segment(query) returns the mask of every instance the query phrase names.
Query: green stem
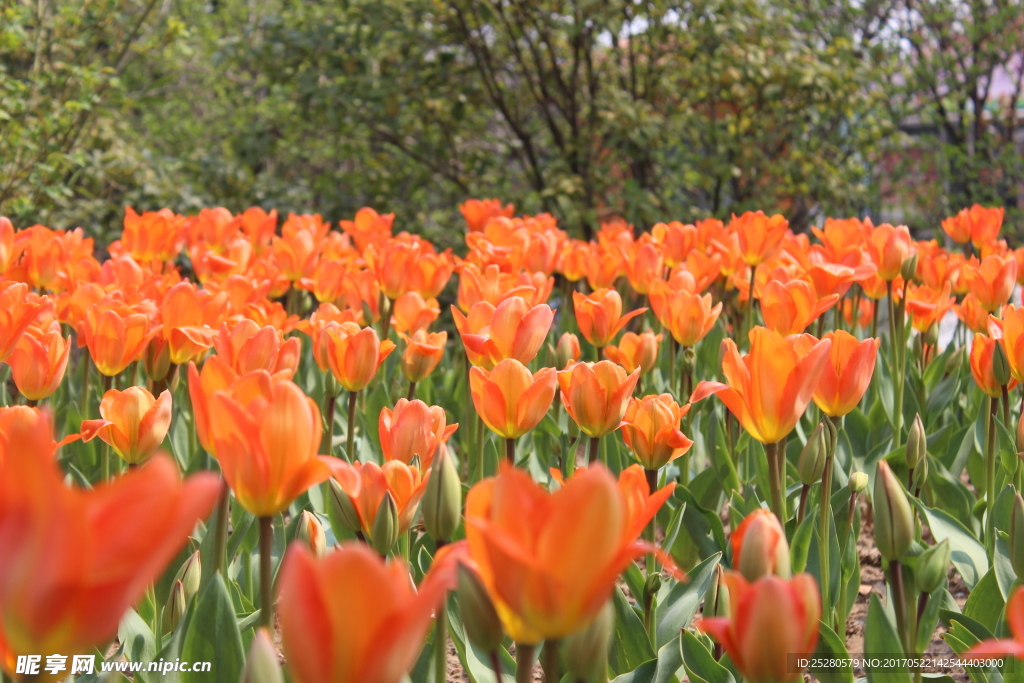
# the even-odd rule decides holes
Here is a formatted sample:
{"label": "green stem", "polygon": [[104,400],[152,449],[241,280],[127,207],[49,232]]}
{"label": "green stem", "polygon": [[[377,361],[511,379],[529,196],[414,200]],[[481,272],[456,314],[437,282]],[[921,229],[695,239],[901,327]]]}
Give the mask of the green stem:
{"label": "green stem", "polygon": [[[987,425],[986,470],[986,529],[994,531],[992,516],[995,496],[995,479],[997,454],[996,449],[996,415],[998,408],[998,400],[989,396],[989,419]],[[994,548],[994,543],[990,543],[991,547]]]}
{"label": "green stem", "polygon": [[273,517],[259,517],[260,574],[260,594],[261,624],[266,627],[268,631],[273,632],[273,586],[272,565]]}
{"label": "green stem", "polygon": [[544,679],[545,683],[557,683],[560,681],[559,640],[548,640],[544,642],[543,651],[542,667],[544,674]]}
{"label": "green stem", "polygon": [[[652,496],[658,487],[658,470],[645,469],[646,479],[649,491]],[[650,543],[654,544],[656,536],[656,516],[653,517],[645,530],[645,535]],[[648,576],[658,571],[655,556],[652,552],[648,552],[646,560],[646,568]]]}
{"label": "green stem", "polygon": [[334,419],[337,398],[337,394],[326,389],[324,390],[328,391],[324,413],[325,426],[323,440],[320,450],[327,455],[333,455]]}
{"label": "green stem", "polygon": [[346,440],[347,438],[346,453],[349,462],[355,462],[355,420],[358,395],[358,391],[351,391],[349,394],[348,417]]}
{"label": "green stem", "polygon": [[534,656],[537,648],[536,644],[517,643],[516,644],[516,675],[515,679],[516,683],[532,683],[533,679],[533,672]]}
{"label": "green stem", "polygon": [[475,475],[472,481],[477,482],[483,479],[484,473],[484,440],[486,436],[482,420],[477,413],[473,412],[471,426],[475,431],[473,438],[473,442],[475,445],[475,452],[471,455],[471,459],[475,467]]}
{"label": "green stem", "polygon": [[81,378],[79,402],[79,411],[83,420],[89,419],[90,407],[89,396],[90,372],[91,358],[86,348],[82,348],[80,357],[81,369]]}
{"label": "green stem", "polygon": [[516,457],[515,448],[515,438],[505,438],[505,446],[506,458],[509,464],[514,466]]}
{"label": "green stem", "polygon": [[406,398],[407,398],[408,402],[414,400],[416,391],[416,382],[410,380]]}
{"label": "green stem", "polygon": [[588,459],[588,464],[593,464],[598,458],[600,443],[600,437],[590,437]]}
{"label": "green stem", "polygon": [[226,551],[228,532],[227,534],[230,506],[230,488],[226,480],[222,479],[222,484],[217,509],[214,533],[214,572],[220,571],[226,581],[228,580]]}
{"label": "green stem", "polygon": [[889,564],[889,572],[890,588],[893,600],[893,606],[897,624],[897,629],[905,654],[909,654],[911,650],[908,630],[906,597],[902,575],[901,564],[899,560],[891,560]]}
{"label": "green stem", "polygon": [[436,618],[436,627],[434,643],[434,679],[435,683],[446,683],[447,679],[447,643],[448,637],[447,610],[442,606]]}
{"label": "green stem", "polygon": [[[104,442],[100,451],[101,465],[101,481],[106,482],[110,480],[111,468],[111,446]],[[113,377],[106,375],[102,375],[103,389],[104,396],[111,389]]]}
{"label": "green stem", "polygon": [[829,452],[826,457],[821,483],[821,498],[819,506],[819,565],[821,569],[821,595],[824,620],[831,626],[832,620],[833,605],[830,599],[830,542],[831,537],[830,520],[832,515],[831,504],[831,493],[833,454]]}
{"label": "green stem", "polygon": [[893,419],[893,449],[899,448],[902,441],[902,416],[903,388],[905,377],[901,360],[902,355],[899,348],[903,341],[901,327],[897,319],[897,309],[894,298],[892,281],[887,281],[887,301],[889,317],[892,378],[894,394]]}
{"label": "green stem", "polygon": [[777,517],[781,524],[785,525],[786,521],[785,501],[783,483],[784,471],[781,466],[778,442],[765,444],[766,453],[769,467],[770,501],[771,510]]}
{"label": "green stem", "polygon": [[745,322],[744,331],[748,335],[753,325],[754,297],[754,289],[756,278],[756,274],[757,266],[753,266],[751,272],[751,278],[748,293],[748,305],[745,316]]}
{"label": "green stem", "polygon": [[490,653],[491,666],[496,678],[496,683],[503,683],[501,660],[498,650],[495,650]]}

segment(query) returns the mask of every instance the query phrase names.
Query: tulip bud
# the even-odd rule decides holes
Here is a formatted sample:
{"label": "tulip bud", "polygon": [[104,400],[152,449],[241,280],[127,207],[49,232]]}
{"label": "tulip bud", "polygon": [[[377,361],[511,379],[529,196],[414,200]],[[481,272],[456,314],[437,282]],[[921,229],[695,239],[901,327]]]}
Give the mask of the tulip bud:
{"label": "tulip bud", "polygon": [[919,258],[918,252],[915,252],[903,261],[901,265],[900,274],[906,282],[913,282],[916,278],[917,267]]}
{"label": "tulip bud", "polygon": [[450,540],[460,524],[462,504],[462,488],[457,469],[447,448],[442,444],[431,466],[431,474],[428,480],[421,508],[424,525],[431,538],[441,541]]}
{"label": "tulip bud", "polygon": [[939,331],[937,323],[933,323],[924,334],[922,338],[922,342],[932,347],[937,346],[939,339]]}
{"label": "tulip bud", "polygon": [[575,334],[566,332],[562,334],[557,343],[556,350],[556,367],[559,369],[565,369],[570,361],[579,361],[581,354],[581,348],[578,339]]}
{"label": "tulip bud", "polygon": [[765,575],[773,574],[788,580],[791,575],[790,552],[783,527],[775,515],[766,510],[760,508],[752,513],[737,527],[730,540],[733,550],[733,566],[749,581],[755,581]]}
{"label": "tulip bud", "polygon": [[199,590],[202,570],[200,552],[196,551],[186,559],[176,573],[174,581],[182,583],[185,599],[186,603]]}
{"label": "tulip bud", "polygon": [[913,479],[911,483],[913,491],[918,492],[922,489],[928,477],[929,467],[928,458],[923,458],[914,470]]}
{"label": "tulip bud", "polygon": [[563,641],[563,653],[570,680],[591,682],[607,679],[608,651],[614,631],[615,623],[615,614],[612,602],[608,601],[589,624],[584,628],[566,637]]}
{"label": "tulip bud", "polygon": [[804,485],[809,486],[820,480],[824,471],[826,456],[826,440],[824,423],[819,423],[803,448],[800,454],[797,466],[800,479]]}
{"label": "tulip bud", "polygon": [[1014,500],[1009,529],[1009,551],[1011,564],[1018,578],[1024,576],[1024,499],[1018,492]]}
{"label": "tulip bud", "polygon": [[915,416],[909,430],[905,450],[905,456],[906,462],[909,468],[914,469],[926,455],[927,451],[926,433],[920,415]]}
{"label": "tulip bud", "polygon": [[332,511],[335,517],[347,531],[354,533],[361,531],[361,525],[359,516],[349,496],[335,479],[329,479],[330,493],[329,499]]}
{"label": "tulip bud", "polygon": [[149,379],[155,382],[165,379],[170,367],[170,356],[169,345],[165,339],[160,336],[156,336],[151,340],[147,346],[144,358],[144,368]]}
{"label": "tulip bud", "polygon": [[1024,419],[1019,419],[1018,422],[1016,432],[1016,446],[1018,455],[1024,454]]}
{"label": "tulip bud", "polygon": [[900,560],[908,550],[914,538],[914,524],[913,513],[905,492],[898,480],[886,462],[883,460],[878,463],[873,495],[875,532],[876,545],[885,560]]}
{"label": "tulip bud", "polygon": [[297,524],[297,529],[296,538],[305,543],[316,557],[323,557],[327,550],[326,543],[326,535],[322,524],[319,519],[315,515],[308,511],[304,511],[300,514]]}
{"label": "tulip bud", "polygon": [[865,490],[869,482],[869,479],[867,474],[863,472],[854,472],[850,475],[848,484],[852,493],[859,493]]}
{"label": "tulip bud", "polygon": [[838,440],[838,431],[834,422],[830,419],[823,419],[822,423],[825,427],[825,431],[826,457],[832,457],[835,453]]}
{"label": "tulip bud", "polygon": [[938,589],[944,579],[945,579],[951,556],[951,549],[948,537],[940,543],[927,549],[918,557],[915,572],[915,578],[919,589],[925,593],[931,593]]}
{"label": "tulip bud", "polygon": [[662,584],[662,578],[660,573],[652,573],[647,576],[644,587],[644,603],[649,605],[651,600],[655,599],[657,594],[661,588]]}
{"label": "tulip bud", "polygon": [[992,373],[993,377],[1000,386],[1006,386],[1011,380],[1010,368],[1003,342],[997,342],[994,346],[992,358]]}
{"label": "tulip bud", "polygon": [[371,544],[375,550],[382,555],[386,555],[392,548],[397,541],[400,534],[399,529],[398,508],[389,490],[381,500],[371,532]]}
{"label": "tulip bud", "polygon": [[968,354],[967,346],[961,346],[951,353],[946,360],[945,370],[944,374],[947,375],[958,373],[963,364],[964,359]]}
{"label": "tulip bud", "polygon": [[703,616],[706,618],[710,617],[727,616],[729,613],[729,591],[724,579],[724,571],[720,565],[716,565],[715,575],[704,598]]}
{"label": "tulip bud", "polygon": [[164,630],[168,632],[173,631],[177,626],[185,611],[187,600],[182,582],[180,580],[176,580],[173,585],[167,602],[165,607],[163,620]]}
{"label": "tulip bud", "polygon": [[477,647],[488,653],[496,651],[503,639],[503,632],[501,622],[486,589],[476,573],[464,565],[459,564],[458,576],[457,597],[466,635]]}
{"label": "tulip bud", "polygon": [[[684,374],[691,374],[695,368],[696,360],[696,353],[693,347],[684,347],[680,357],[680,372]],[[722,348],[720,346],[720,358],[719,367],[721,367]]]}
{"label": "tulip bud", "polygon": [[276,651],[271,638],[266,628],[259,628],[256,632],[251,644],[241,678],[241,683],[284,683]]}

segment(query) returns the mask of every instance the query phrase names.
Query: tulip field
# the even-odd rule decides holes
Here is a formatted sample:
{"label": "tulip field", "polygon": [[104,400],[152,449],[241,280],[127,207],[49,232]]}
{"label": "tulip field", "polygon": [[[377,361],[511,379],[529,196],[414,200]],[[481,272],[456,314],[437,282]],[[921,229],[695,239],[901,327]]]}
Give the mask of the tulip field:
{"label": "tulip field", "polygon": [[806,234],[794,234],[783,216],[752,212],[729,218],[639,226],[608,219],[589,241],[570,236],[550,214],[520,215],[497,199],[463,203],[458,250],[438,250],[411,226],[368,207],[342,221],[271,211],[125,212],[120,240],[97,245],[84,229],[0,225],[0,680],[274,683],[554,683],[787,683],[1018,681],[1024,670],[1024,505],[1022,489],[1024,314],[1015,286],[1024,280],[1024,249],[1007,243],[1002,209],[971,206],[921,234],[866,218],[829,218]]}

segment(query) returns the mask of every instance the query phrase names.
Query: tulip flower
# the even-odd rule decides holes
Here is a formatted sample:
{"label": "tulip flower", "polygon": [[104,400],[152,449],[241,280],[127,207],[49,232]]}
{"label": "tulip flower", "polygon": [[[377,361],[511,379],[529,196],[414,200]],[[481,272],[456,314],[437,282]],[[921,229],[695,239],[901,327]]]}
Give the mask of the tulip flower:
{"label": "tulip flower", "polygon": [[138,601],[185,544],[196,523],[211,511],[220,487],[216,475],[200,473],[182,482],[171,459],[162,456],[110,483],[89,490],[67,487],[54,458],[55,446],[48,414],[19,406],[5,421],[0,441],[0,555],[5,559],[0,565],[0,666],[13,675],[15,656],[45,653],[80,654],[105,646],[116,634],[124,612]]}
{"label": "tulip flower", "polygon": [[381,214],[371,207],[362,207],[356,213],[353,221],[343,220],[339,221],[340,227],[355,243],[357,249],[361,252],[369,245],[381,243],[391,237],[395,213]]}
{"label": "tulip flower", "polygon": [[759,296],[762,314],[766,327],[784,336],[801,333],[824,312],[833,306],[839,297],[836,293],[818,299],[812,284],[802,280],[792,280],[786,283],[776,280],[772,280],[762,287]]}
{"label": "tulip flower", "polygon": [[1002,330],[1001,335],[1003,339],[1012,377],[1019,382],[1024,381],[1024,306],[1016,306],[1011,304],[1004,307],[1002,311]]}
{"label": "tulip flower", "polygon": [[449,250],[442,253],[422,253],[414,265],[414,270],[410,284],[411,290],[417,292],[427,299],[435,299],[440,296],[454,272],[455,266],[454,259]]}
{"label": "tulip flower", "polygon": [[505,463],[497,477],[486,479],[471,488],[466,502],[466,534],[470,557],[476,564],[480,578],[492,600],[507,634],[518,643],[529,644],[559,639],[585,626],[600,610],[610,596],[617,576],[634,560],[652,548],[636,539],[672,491],[671,485],[649,496],[642,471],[621,487],[601,464],[579,470],[555,493],[547,493],[527,474]]}
{"label": "tulip flower", "polygon": [[323,223],[319,215],[313,216],[297,216],[292,214],[282,227],[282,237],[274,236],[271,241],[271,252],[273,260],[284,276],[291,282],[296,282],[309,275],[314,269],[323,239],[329,227]]}
{"label": "tulip flower", "polygon": [[616,336],[631,319],[644,313],[647,309],[641,308],[622,315],[622,301],[618,292],[612,289],[599,289],[588,295],[573,291],[573,297],[576,319],[581,332],[588,342],[600,350],[612,342]]}
{"label": "tulip flower", "polygon": [[410,336],[400,335],[407,345],[401,357],[400,367],[403,374],[410,383],[412,392],[416,383],[426,379],[433,371],[443,358],[447,340],[447,332],[431,333],[424,330],[418,330]]}
{"label": "tulip flower", "polygon": [[515,208],[513,204],[502,205],[501,199],[487,199],[483,200],[469,199],[458,207],[465,220],[468,232],[480,232],[484,230],[488,221],[497,217],[512,218]]}
{"label": "tulip flower", "polygon": [[799,574],[788,580],[770,574],[750,583],[738,573],[727,572],[724,579],[729,591],[729,617],[700,618],[696,627],[710,635],[722,645],[736,667],[750,683],[796,683],[803,680],[802,672],[789,666],[788,658],[791,653],[813,653],[819,634],[819,620],[821,616],[821,601],[814,578],[807,574]]}
{"label": "tulip flower", "polygon": [[[502,272],[497,264],[489,264],[482,268],[470,262],[462,262],[459,271],[459,282],[457,298],[457,304],[461,311],[468,313],[474,304],[483,301],[496,305],[505,299],[514,296],[519,296],[531,301],[536,297],[537,289],[531,282],[522,282],[516,275]],[[546,296],[536,303],[544,303]]]}
{"label": "tulip flower", "polygon": [[759,508],[750,514],[737,526],[730,539],[732,551],[732,564],[747,581],[755,581],[763,576],[774,575],[784,579],[790,579],[790,552],[784,529],[776,516],[766,509]]}
{"label": "tulip flower", "polygon": [[958,304],[954,303],[952,307],[955,313],[962,323],[970,330],[977,333],[986,334],[988,330],[989,312],[984,308],[976,295],[972,291],[963,298],[962,302]]}
{"label": "tulip flower", "polygon": [[532,306],[523,298],[514,296],[504,300],[495,306],[487,302],[479,302],[470,309],[468,317],[463,315],[456,307],[452,307],[454,322],[459,331],[469,359],[473,365],[489,370],[502,360],[511,358],[527,364],[534,359],[545,340],[554,316],[552,309],[546,304]]}
{"label": "tulip flower", "polygon": [[989,313],[997,313],[1010,299],[1016,285],[1017,271],[1017,261],[1011,256],[989,255],[978,264],[965,263],[960,272],[966,286],[981,306]]}
{"label": "tulip flower", "polygon": [[162,334],[168,343],[171,363],[176,364],[184,364],[207,350],[213,345],[216,333],[204,322],[204,303],[210,303],[215,307],[222,307],[226,302],[226,295],[220,295],[217,302],[206,302],[195,286],[188,282],[181,282],[170,289],[164,296],[161,311],[163,323]]}
{"label": "tulip flower", "polygon": [[649,241],[643,241],[637,243],[630,254],[624,260],[626,275],[633,290],[639,294],[647,294],[649,286],[653,281],[661,279],[664,266],[662,254],[656,245]]}
{"label": "tulip flower", "polygon": [[900,275],[903,262],[912,255],[913,247],[913,240],[906,226],[895,227],[889,224],[883,224],[874,228],[870,235],[868,245],[870,254],[878,269],[877,275],[882,281],[890,282]]}
{"label": "tulip flower", "polygon": [[295,544],[288,550],[281,568],[279,581],[281,638],[290,673],[295,683],[351,682],[382,683],[400,683],[416,663],[435,612],[443,607],[446,592],[454,588],[454,571],[431,569],[417,590],[410,581],[409,570],[401,559],[387,562],[363,544],[348,541],[319,561],[301,544]]}
{"label": "tulip flower", "polygon": [[986,208],[976,204],[968,209],[963,209],[955,216],[942,220],[942,226],[944,231],[957,242],[963,244],[970,241],[978,251],[984,246],[995,241],[1003,222],[1005,212],[1003,208]]}
{"label": "tulip flower", "polygon": [[11,374],[18,391],[29,401],[36,402],[49,396],[55,392],[64,377],[71,347],[70,340],[63,339],[59,322],[54,321],[44,330],[30,327],[23,333],[5,362],[11,367]]}
{"label": "tulip flower", "polygon": [[600,361],[595,363],[578,363],[560,372],[558,378],[561,389],[561,398],[567,412],[579,426],[582,432],[591,438],[591,462],[594,458],[597,440],[619,428],[640,375],[639,367],[629,374],[619,365],[610,361]]}
{"label": "tulip flower", "polygon": [[212,456],[217,457],[213,439],[210,406],[213,394],[219,391],[224,391],[234,394],[246,404],[255,395],[266,395],[270,393],[269,385],[274,379],[264,370],[257,370],[241,375],[234,371],[220,355],[212,355],[205,361],[201,373],[194,363],[190,363],[188,369],[188,386],[197,436],[204,450]]}
{"label": "tulip flower", "polygon": [[943,318],[953,304],[954,299],[950,295],[950,287],[948,282],[941,291],[932,289],[926,286],[908,285],[906,292],[906,310],[910,315],[914,329],[922,333],[926,332]]}
{"label": "tulip flower", "polygon": [[327,361],[336,381],[345,389],[351,392],[358,392],[367,386],[375,375],[381,363],[395,348],[394,343],[386,339],[381,341],[372,327],[360,328],[358,324],[350,322],[328,323],[324,330],[324,341]]}
{"label": "tulip flower", "polygon": [[591,259],[592,247],[589,242],[578,240],[568,240],[563,244],[560,256],[558,270],[568,281],[576,283],[587,275],[587,270]]}
{"label": "tulip flower", "polygon": [[575,334],[565,332],[560,336],[555,348],[556,364],[558,369],[564,369],[568,367],[570,363],[574,363],[579,361],[581,356],[581,350],[578,338]]}
{"label": "tulip flower", "polygon": [[[361,532],[366,539],[370,540],[378,523],[378,515],[387,497],[394,506],[396,518],[394,532],[396,536],[406,533],[412,524],[429,480],[430,472],[424,468],[406,464],[400,460],[387,460],[382,467],[372,462],[350,464],[337,460],[333,475],[343,492],[348,498],[356,519],[344,520],[352,525],[352,530]],[[389,548],[377,548],[383,555]]]}
{"label": "tulip flower", "polygon": [[653,367],[657,359],[659,344],[662,339],[662,335],[656,335],[652,332],[645,332],[639,335],[632,332],[625,332],[621,338],[618,346],[608,345],[604,350],[605,357],[625,368],[627,373],[631,373],[639,367],[641,375],[646,375]]}
{"label": "tulip flower", "polygon": [[780,250],[784,238],[788,230],[788,222],[782,215],[776,214],[769,217],[760,211],[754,212],[749,211],[739,216],[733,216],[729,228],[734,230],[737,238],[738,253],[747,265],[756,267],[773,257]]}
{"label": "tulip flower", "polygon": [[142,358],[151,339],[160,332],[160,326],[153,326],[148,316],[130,307],[113,303],[100,304],[89,312],[84,333],[92,360],[101,374],[111,378],[120,373],[131,363]]}
{"label": "tulip flower", "polygon": [[110,390],[105,393],[100,404],[101,419],[83,421],[81,426],[82,438],[86,442],[98,437],[113,448],[117,455],[130,465],[136,465],[148,459],[161,445],[169,430],[172,414],[172,396],[166,389],[157,399],[145,388],[135,386],[122,391]]}
{"label": "tulip flower", "polygon": [[174,259],[182,249],[186,235],[184,231],[186,218],[167,209],[151,212],[136,213],[132,207],[126,207],[121,238],[122,245],[132,256],[137,261],[144,264],[153,261],[169,261]]}
{"label": "tulip flower", "polygon": [[14,245],[14,238],[15,232],[12,222],[6,217],[0,215],[0,274],[10,266],[16,255]]}
{"label": "tulip flower", "polygon": [[394,409],[382,408],[379,417],[379,435],[384,461],[399,460],[409,465],[417,457],[423,470],[429,468],[439,445],[447,440],[458,427],[458,424],[446,425],[446,417],[444,409],[439,406],[429,406],[421,400],[399,399]]}
{"label": "tulip flower", "polygon": [[[1010,378],[1005,349],[996,349],[1004,344],[1001,338],[995,338],[982,334],[975,334],[969,356],[969,361],[971,373],[976,383],[982,392],[995,399],[1002,398],[1004,387],[1013,388],[1017,381]],[[1002,363],[1001,373],[993,364]],[[997,357],[1002,354],[1002,358]]]}
{"label": "tulip flower", "polygon": [[368,266],[375,274],[381,290],[388,299],[393,301],[410,289],[415,266],[423,249],[421,242],[414,240],[394,237],[377,244],[370,244],[363,253]]}
{"label": "tulip flower", "polygon": [[437,301],[433,298],[426,300],[416,291],[409,291],[397,298],[391,308],[392,320],[391,324],[394,330],[400,334],[411,333],[422,329],[426,329],[436,320],[440,313]]}
{"label": "tulip flower", "polygon": [[649,292],[651,305],[659,320],[672,335],[675,341],[683,347],[692,347],[707,335],[714,326],[722,310],[722,302],[712,305],[712,294],[700,294],[685,288],[673,289],[669,282],[653,282]]}
{"label": "tulip flower", "polygon": [[32,325],[39,315],[46,313],[53,306],[47,301],[41,302],[33,300],[30,295],[29,286],[23,282],[5,281],[0,283],[0,362],[5,362],[14,350],[23,333]]}
{"label": "tulip flower", "polygon": [[314,361],[322,372],[329,372],[327,353],[329,339],[325,332],[329,323],[341,323],[345,322],[358,324],[360,317],[353,311],[349,309],[342,310],[330,303],[322,303],[311,315],[308,320],[298,321],[296,329],[310,337]]}
{"label": "tulip flower", "polygon": [[[871,338],[861,341],[849,333],[841,330],[825,334],[823,338],[832,341],[828,357],[813,395],[814,402],[825,414],[834,417],[840,417],[849,413],[857,406],[870,384],[875,366],[880,340],[876,338]],[[806,336],[804,341],[813,344],[815,338]]]}
{"label": "tulip flower", "polygon": [[623,418],[622,435],[625,442],[639,462],[648,470],[657,470],[688,452],[693,443],[679,428],[682,417],[688,413],[690,404],[680,407],[668,393],[659,395],[650,395],[640,399],[631,399]]}
{"label": "tulip flower", "polygon": [[301,344],[298,338],[294,337],[282,342],[276,329],[271,326],[260,327],[252,320],[244,319],[229,327],[228,323],[223,323],[213,344],[216,351],[239,376],[260,369],[289,380],[297,369],[301,352]]}
{"label": "tulip flower", "polygon": [[1024,587],[1018,587],[1006,604],[1006,621],[1012,638],[992,639],[986,639],[978,642],[961,655],[965,659],[974,657],[983,659],[994,658],[1003,659],[1007,654],[1019,660],[1024,660]]}
{"label": "tulip flower", "polygon": [[490,372],[478,367],[471,368],[469,377],[472,399],[477,412],[485,424],[508,444],[533,429],[547,413],[555,394],[558,383],[555,368],[544,368],[533,375],[518,359],[501,360]]}

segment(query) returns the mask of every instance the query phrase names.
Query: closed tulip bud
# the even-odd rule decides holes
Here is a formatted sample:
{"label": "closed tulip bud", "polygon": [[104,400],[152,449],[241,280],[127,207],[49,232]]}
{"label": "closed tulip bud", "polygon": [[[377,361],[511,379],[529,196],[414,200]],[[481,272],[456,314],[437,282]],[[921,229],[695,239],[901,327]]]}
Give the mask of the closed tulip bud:
{"label": "closed tulip bud", "polygon": [[826,440],[824,423],[819,423],[803,448],[799,457],[797,467],[800,479],[804,485],[809,486],[820,480],[824,470],[826,458]]}
{"label": "closed tulip bud", "polygon": [[306,544],[311,550],[314,556],[320,558],[327,552],[327,544],[325,531],[321,522],[314,514],[308,511],[302,511],[297,522],[296,538]]}
{"label": "closed tulip bud", "polygon": [[422,515],[425,528],[429,536],[438,541],[449,541],[458,528],[461,518],[462,500],[461,496],[462,488],[458,472],[447,448],[443,445],[433,463],[422,503]]}
{"label": "closed tulip bud", "polygon": [[567,332],[562,334],[557,343],[555,352],[556,356],[556,367],[564,370],[570,361],[578,362],[581,356],[581,349],[577,335]]}
{"label": "closed tulip bud", "polygon": [[1016,432],[1016,447],[1019,456],[1024,456],[1024,419],[1019,419],[1018,422]]}
{"label": "closed tulip bud", "polygon": [[615,628],[615,611],[610,600],[586,627],[566,637],[563,641],[562,650],[568,674],[571,680],[589,682],[606,680],[608,661],[608,651]]}
{"label": "closed tulip bud", "polygon": [[181,618],[184,614],[187,602],[188,602],[183,585],[181,581],[175,581],[172,587],[164,612],[163,624],[165,631],[173,631],[177,626]]}
{"label": "closed tulip bud", "polygon": [[915,466],[913,479],[911,483],[913,491],[918,492],[923,488],[925,482],[927,481],[929,469],[929,465],[927,457],[923,457],[916,468]]}
{"label": "closed tulip bud", "polygon": [[944,371],[944,375],[954,374],[958,372],[962,366],[965,358],[969,353],[966,346],[961,346],[951,353],[946,360]]}
{"label": "closed tulip bud", "polygon": [[724,580],[724,571],[720,564],[715,567],[715,575],[705,595],[704,601],[703,612],[703,617],[713,617],[726,616],[729,612],[729,594],[728,587]]}
{"label": "closed tulip bud", "polygon": [[915,570],[915,578],[919,589],[925,593],[931,593],[939,588],[946,576],[951,556],[951,548],[947,537],[940,543],[925,550],[918,559]]}
{"label": "closed tulip bud", "polygon": [[916,276],[919,257],[918,252],[915,252],[903,261],[901,265],[900,273],[905,281],[910,282],[915,280]]}
{"label": "closed tulip bud", "polygon": [[905,491],[885,460],[878,463],[873,495],[876,546],[885,560],[900,560],[906,553],[914,538],[914,524],[913,513]]}
{"label": "closed tulip bud", "polygon": [[933,323],[928,328],[921,340],[926,344],[933,347],[938,343],[939,337],[938,323]]}
{"label": "closed tulip bud", "polygon": [[923,460],[927,453],[926,435],[924,429],[923,423],[918,413],[912,423],[907,438],[905,453],[906,462],[909,468],[914,469]]}
{"label": "closed tulip bud", "polygon": [[821,423],[824,424],[824,433],[827,457],[834,455],[838,440],[838,431],[833,420],[825,420]]}
{"label": "closed tulip bud", "polygon": [[869,479],[867,474],[863,472],[853,472],[849,478],[849,487],[852,493],[859,493],[865,490],[869,482]]}
{"label": "closed tulip bud", "polygon": [[266,628],[261,628],[257,630],[250,646],[240,683],[284,683],[284,682],[275,647]]}
{"label": "closed tulip bud", "polygon": [[170,355],[169,346],[166,340],[161,337],[154,337],[148,344],[144,357],[144,368],[148,377],[155,382],[165,379],[168,373],[170,366]]}
{"label": "closed tulip bud", "polygon": [[788,579],[791,575],[790,554],[784,531],[776,516],[766,509],[759,508],[746,517],[734,532],[730,540],[733,552],[732,564],[748,581],[753,581],[765,575],[772,574]]}
{"label": "closed tulip bud", "polygon": [[696,364],[696,351],[691,347],[685,347],[680,356],[680,371],[684,374],[692,373]]}
{"label": "closed tulip bud", "polygon": [[1008,358],[1003,343],[995,343],[992,358],[992,372],[994,380],[1001,386],[1006,386],[1011,381],[1011,375]]}
{"label": "closed tulip bud", "polygon": [[398,540],[399,535],[399,523],[397,506],[390,492],[386,492],[378,509],[371,532],[370,542],[374,549],[382,555],[386,555]]}
{"label": "closed tulip bud", "polygon": [[647,576],[644,587],[643,594],[645,604],[650,604],[651,600],[655,599],[662,585],[662,578],[660,573],[652,573]]}
{"label": "closed tulip bud", "polygon": [[485,587],[476,572],[461,564],[458,571],[457,598],[466,635],[474,645],[486,652],[494,652],[501,643],[504,636],[500,619]]}
{"label": "closed tulip bud", "polygon": [[1018,578],[1024,576],[1024,498],[1017,492],[1014,502],[1010,521],[1009,536],[1009,552],[1012,566]]}
{"label": "closed tulip bud", "polygon": [[340,522],[344,529],[350,532],[355,533],[361,531],[361,525],[358,513],[350,497],[336,479],[329,480],[330,488],[330,495],[329,500],[333,514],[333,518]]}
{"label": "closed tulip bud", "polygon": [[196,551],[184,562],[178,570],[174,578],[175,581],[181,583],[184,589],[186,602],[199,591],[202,569],[200,552]]}

